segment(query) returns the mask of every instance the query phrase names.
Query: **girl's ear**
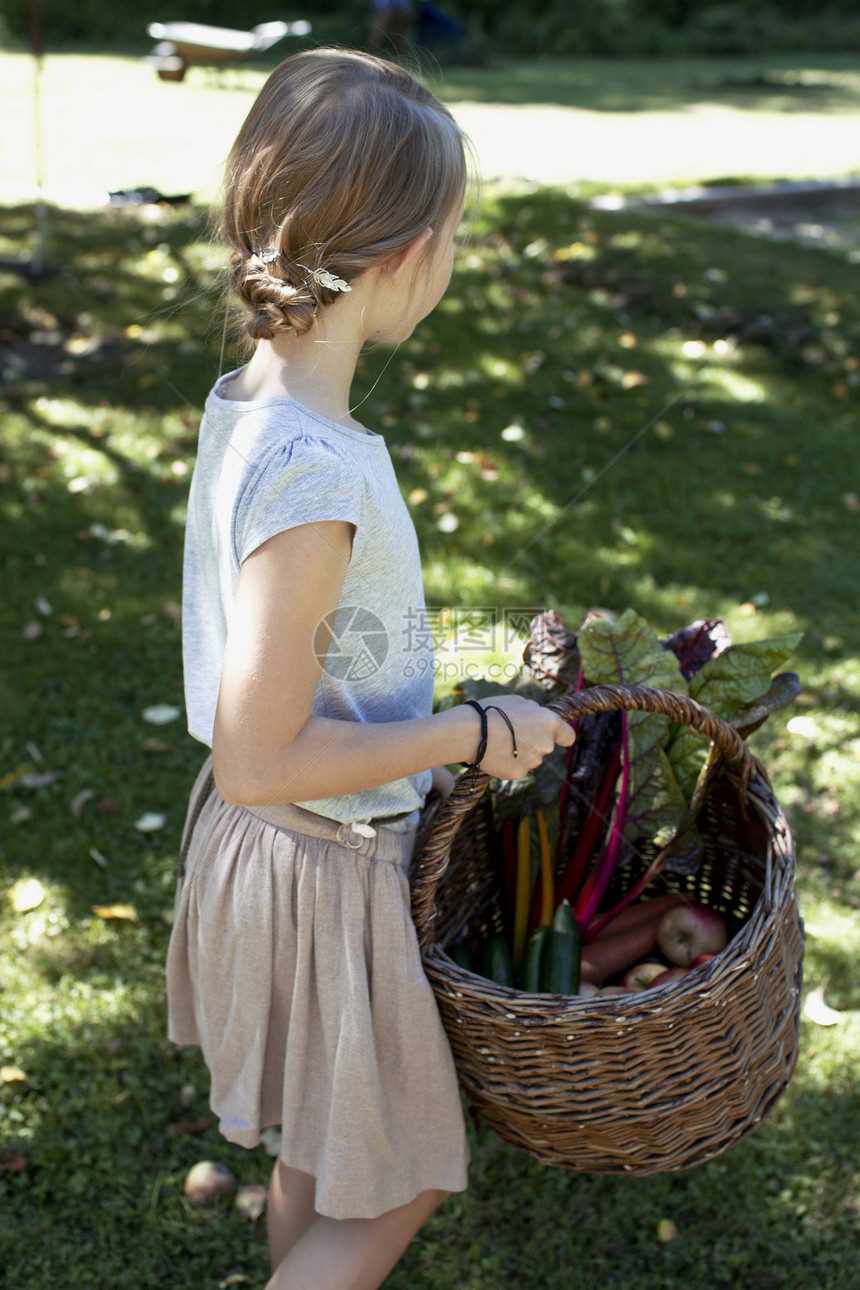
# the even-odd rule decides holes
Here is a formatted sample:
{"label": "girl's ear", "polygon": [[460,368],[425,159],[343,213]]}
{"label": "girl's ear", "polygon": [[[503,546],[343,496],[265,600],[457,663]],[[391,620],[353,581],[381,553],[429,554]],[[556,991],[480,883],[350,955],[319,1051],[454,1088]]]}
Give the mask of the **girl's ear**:
{"label": "girl's ear", "polygon": [[396,281],[399,276],[405,272],[411,272],[417,262],[417,258],[427,246],[433,236],[433,229],[428,226],[404,248],[392,255],[386,263],[386,267],[391,278]]}

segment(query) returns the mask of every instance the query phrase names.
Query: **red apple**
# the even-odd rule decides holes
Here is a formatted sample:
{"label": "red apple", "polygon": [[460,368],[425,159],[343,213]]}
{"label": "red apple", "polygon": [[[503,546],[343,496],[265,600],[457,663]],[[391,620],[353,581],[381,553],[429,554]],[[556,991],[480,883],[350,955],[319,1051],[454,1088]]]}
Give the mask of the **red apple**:
{"label": "red apple", "polygon": [[692,971],[708,962],[712,961],[717,956],[712,953],[704,953],[699,955],[689,963],[688,971]]}
{"label": "red apple", "polygon": [[656,977],[665,971],[665,965],[654,962],[644,962],[631,967],[621,979],[622,988],[635,992],[640,992],[648,988],[653,982]]}
{"label": "red apple", "polygon": [[657,987],[671,982],[687,975],[688,969],[678,966],[664,970],[651,981],[651,988]]}
{"label": "red apple", "polygon": [[690,903],[677,906],[669,910],[662,916],[658,928],[658,944],[665,957],[673,964],[686,967],[696,958],[705,953],[717,953],[725,947],[728,938],[725,924],[718,914],[704,906]]}
{"label": "red apple", "polygon": [[632,992],[619,985],[602,986],[598,991],[598,996],[607,996],[622,995]]}

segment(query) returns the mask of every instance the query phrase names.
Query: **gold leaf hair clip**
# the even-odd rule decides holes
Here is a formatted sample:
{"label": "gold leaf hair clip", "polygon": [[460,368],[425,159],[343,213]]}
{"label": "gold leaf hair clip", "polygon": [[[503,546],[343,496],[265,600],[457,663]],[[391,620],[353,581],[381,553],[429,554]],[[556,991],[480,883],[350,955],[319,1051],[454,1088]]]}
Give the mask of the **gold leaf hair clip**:
{"label": "gold leaf hair clip", "polygon": [[306,266],[302,265],[317,284],[319,286],[335,292],[349,292],[353,289],[347,282],[324,269],[310,270]]}

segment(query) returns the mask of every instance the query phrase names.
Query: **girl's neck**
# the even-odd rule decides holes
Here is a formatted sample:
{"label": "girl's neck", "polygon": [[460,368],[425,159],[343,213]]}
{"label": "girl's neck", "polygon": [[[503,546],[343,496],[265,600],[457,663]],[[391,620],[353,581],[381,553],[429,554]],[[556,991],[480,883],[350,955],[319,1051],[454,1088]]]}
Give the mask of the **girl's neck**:
{"label": "girl's neck", "polygon": [[271,398],[288,398],[329,419],[353,429],[364,430],[363,426],[351,416],[349,399],[351,386],[361,346],[357,338],[326,337],[316,328],[303,337],[280,337],[270,341],[260,341],[250,361],[233,383],[229,396],[239,401],[254,401]]}

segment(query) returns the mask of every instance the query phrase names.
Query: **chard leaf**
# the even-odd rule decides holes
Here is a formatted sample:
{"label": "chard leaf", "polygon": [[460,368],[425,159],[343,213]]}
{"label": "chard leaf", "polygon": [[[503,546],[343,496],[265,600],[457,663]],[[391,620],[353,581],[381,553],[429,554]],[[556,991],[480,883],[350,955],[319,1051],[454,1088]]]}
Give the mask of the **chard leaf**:
{"label": "chard leaf", "polygon": [[[670,650],[666,650],[645,619],[629,608],[614,621],[598,618],[588,621],[579,633],[578,645],[586,679],[592,684],[641,684],[685,693],[686,689],[677,658]],[[631,718],[641,714],[631,713]]]}
{"label": "chard leaf", "polygon": [[[669,734],[669,718],[660,714],[632,711],[627,714],[628,755],[630,775],[625,817],[620,823],[625,840],[631,843],[652,839],[659,834],[663,846],[672,838],[686,812],[687,803],[662,747]],[[578,642],[586,679],[593,684],[641,684],[682,693],[686,693],[686,684],[681,674],[678,660],[672,652],[666,650],[646,621],[630,609],[613,622],[603,619],[591,620],[580,632]]]}
{"label": "chard leaf", "polygon": [[[771,687],[771,676],[791,655],[802,638],[802,633],[794,633],[783,637],[733,645],[708,662],[690,682],[690,696],[728,722],[751,708],[755,711]],[[688,797],[692,795],[707,752],[708,740],[685,726],[677,726],[673,731],[667,751],[679,783]]]}
{"label": "chard leaf", "polygon": [[[678,660],[672,652],[666,650],[645,619],[629,608],[614,622],[604,619],[593,619],[580,630],[578,643],[585,676],[589,684],[641,684],[686,694],[686,684],[681,674]],[[635,793],[649,771],[643,767],[637,772],[635,767],[650,747],[664,744],[669,734],[669,718],[660,714],[632,711],[627,716],[631,763],[634,774],[630,793]]]}
{"label": "chard leaf", "polygon": [[668,845],[675,836],[687,813],[687,800],[678,784],[671,765],[663,749],[656,743],[643,744],[641,726],[638,744],[631,740],[631,790],[629,791],[623,831],[625,839],[632,844],[653,841],[659,849]]}
{"label": "chard leaf", "polygon": [[715,658],[710,660],[690,682],[690,696],[728,721],[743,706],[754,702],[769,690],[772,676],[791,656],[802,639],[802,633],[794,633],[781,637],[732,645]]}
{"label": "chard leaf", "polygon": [[728,631],[723,621],[719,620],[699,620],[662,641],[664,648],[672,650],[678,658],[683,677],[688,681],[712,658],[725,650],[731,644]]}
{"label": "chard leaf", "polygon": [[739,709],[733,714],[732,725],[745,737],[756,729],[773,713],[782,709],[799,697],[802,688],[797,673],[787,672],[775,676],[769,689],[764,695]]}

